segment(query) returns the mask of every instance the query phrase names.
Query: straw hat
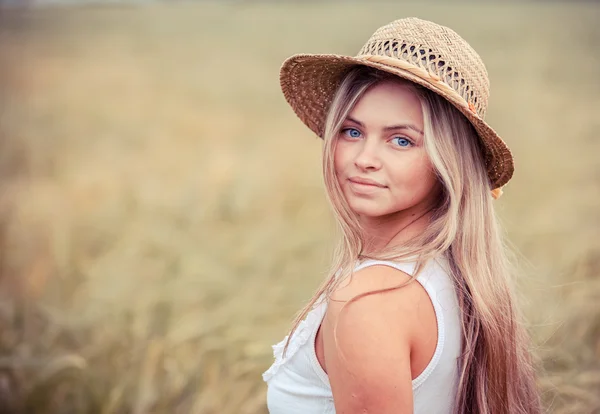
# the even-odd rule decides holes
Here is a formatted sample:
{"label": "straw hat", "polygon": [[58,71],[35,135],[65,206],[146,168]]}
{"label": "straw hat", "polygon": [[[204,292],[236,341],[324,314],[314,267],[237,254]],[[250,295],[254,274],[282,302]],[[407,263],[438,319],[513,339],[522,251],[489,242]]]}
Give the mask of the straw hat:
{"label": "straw hat", "polygon": [[284,96],[300,119],[319,136],[323,137],[325,119],[332,100],[344,74],[354,65],[364,65],[388,72],[423,86],[442,96],[457,108],[474,126],[483,144],[485,161],[493,195],[496,199],[501,193],[501,189],[511,178],[514,168],[512,155],[506,144],[484,120],[487,108],[489,93],[489,81],[486,69],[480,57],[469,44],[451,29],[434,23],[416,18],[403,18],[377,29],[355,57],[331,54],[297,54],[285,60],[280,71],[280,81]]}

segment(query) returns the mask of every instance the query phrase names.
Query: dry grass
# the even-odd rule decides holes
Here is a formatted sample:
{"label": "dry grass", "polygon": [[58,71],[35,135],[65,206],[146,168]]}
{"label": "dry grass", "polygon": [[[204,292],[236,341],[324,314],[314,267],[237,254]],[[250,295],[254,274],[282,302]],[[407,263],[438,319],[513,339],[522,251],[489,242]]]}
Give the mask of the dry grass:
{"label": "dry grass", "polygon": [[0,283],[0,400],[5,412],[50,413],[265,413],[265,388],[259,375],[271,362],[270,345],[282,337],[293,315],[321,280],[329,254],[332,227],[320,180],[319,145],[285,105],[278,88],[277,72],[282,59],[296,52],[337,52],[354,54],[373,30],[394,16],[418,15],[453,27],[480,50],[492,78],[490,121],[514,148],[518,171],[498,205],[511,239],[522,254],[524,304],[545,370],[540,379],[549,411],[557,413],[600,413],[600,227],[599,108],[600,9],[592,4],[383,5],[377,9],[370,4],[185,4],[2,12],[0,19],[0,172],[1,264]]}

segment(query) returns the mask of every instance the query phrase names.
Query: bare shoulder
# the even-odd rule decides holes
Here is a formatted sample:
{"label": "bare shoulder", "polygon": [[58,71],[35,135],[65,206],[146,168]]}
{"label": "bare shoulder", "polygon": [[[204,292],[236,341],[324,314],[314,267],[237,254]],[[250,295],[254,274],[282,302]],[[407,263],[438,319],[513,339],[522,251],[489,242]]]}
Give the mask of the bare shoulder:
{"label": "bare shoulder", "polygon": [[[411,354],[414,347],[418,346],[424,328],[423,321],[427,321],[425,329],[436,330],[435,317],[431,326],[432,306],[427,293],[418,282],[402,271],[385,265],[373,265],[358,271],[350,278],[342,282],[332,295],[322,328],[325,359],[337,412],[351,412],[362,410],[384,413],[391,412],[412,412],[412,380],[414,369],[411,365]],[[365,293],[392,288],[405,283],[401,288],[361,297],[345,306],[348,300]],[[334,338],[334,325],[337,345]]]}
{"label": "bare shoulder", "polygon": [[334,294],[338,300],[347,300],[357,295],[376,290],[391,288],[407,282],[411,282],[411,276],[402,271],[387,265],[378,264],[367,267],[355,272],[352,276],[343,281],[337,289]]}
{"label": "bare shoulder", "polygon": [[[338,316],[346,302],[355,297],[372,292],[388,290],[384,292],[366,295],[346,306],[342,312],[349,315],[343,319],[354,320],[353,315],[358,314],[372,313],[379,316],[369,322],[374,323],[380,321],[385,324],[397,326],[398,322],[412,322],[403,317],[416,313],[421,303],[429,304],[430,300],[424,288],[408,274],[395,268],[384,265],[373,265],[357,271],[349,278],[343,281],[332,295],[332,300],[329,305],[328,317]],[[401,288],[395,289],[402,284]]]}

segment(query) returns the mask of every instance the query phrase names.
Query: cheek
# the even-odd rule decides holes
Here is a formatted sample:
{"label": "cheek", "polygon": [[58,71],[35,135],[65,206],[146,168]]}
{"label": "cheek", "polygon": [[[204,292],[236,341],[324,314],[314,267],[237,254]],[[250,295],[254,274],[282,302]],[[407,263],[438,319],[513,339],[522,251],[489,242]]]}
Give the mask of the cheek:
{"label": "cheek", "polygon": [[437,181],[433,167],[431,163],[427,157],[420,156],[402,163],[397,163],[394,171],[395,183],[401,188],[412,191],[427,192]]}
{"label": "cheek", "polygon": [[342,145],[341,146],[339,142],[335,148],[334,155],[334,163],[335,171],[337,172],[341,172],[344,168],[347,163],[348,153],[347,149]]}

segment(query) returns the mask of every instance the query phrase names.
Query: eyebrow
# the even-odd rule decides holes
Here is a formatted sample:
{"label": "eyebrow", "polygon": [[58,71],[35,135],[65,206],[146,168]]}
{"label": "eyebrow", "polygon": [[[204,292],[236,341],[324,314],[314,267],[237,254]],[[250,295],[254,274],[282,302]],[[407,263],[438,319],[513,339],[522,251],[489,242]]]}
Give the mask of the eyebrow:
{"label": "eyebrow", "polygon": [[[411,124],[399,124],[397,125],[387,126],[382,129],[385,131],[400,129],[409,129],[419,133],[422,135],[425,133],[419,129]],[[349,116],[346,119],[364,128],[364,124],[357,120]]]}

